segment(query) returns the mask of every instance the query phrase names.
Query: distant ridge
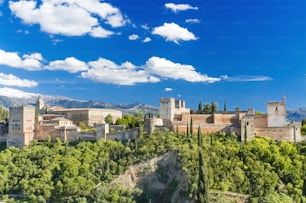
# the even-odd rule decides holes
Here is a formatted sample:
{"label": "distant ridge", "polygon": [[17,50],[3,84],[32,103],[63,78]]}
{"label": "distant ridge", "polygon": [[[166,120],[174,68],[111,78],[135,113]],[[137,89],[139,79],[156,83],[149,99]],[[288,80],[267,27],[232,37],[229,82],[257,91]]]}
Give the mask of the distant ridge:
{"label": "distant ridge", "polygon": [[8,108],[12,106],[27,105],[34,105],[39,95],[41,96],[44,101],[47,105],[56,105],[61,106],[67,108],[109,108],[121,110],[125,113],[134,113],[138,111],[145,113],[152,113],[156,115],[158,112],[158,108],[150,105],[138,103],[130,104],[113,104],[100,101],[94,101],[90,100],[88,101],[84,101],[78,100],[63,96],[51,95],[46,95],[35,93],[26,92],[16,89],[5,87],[0,88],[0,104],[5,107]]}

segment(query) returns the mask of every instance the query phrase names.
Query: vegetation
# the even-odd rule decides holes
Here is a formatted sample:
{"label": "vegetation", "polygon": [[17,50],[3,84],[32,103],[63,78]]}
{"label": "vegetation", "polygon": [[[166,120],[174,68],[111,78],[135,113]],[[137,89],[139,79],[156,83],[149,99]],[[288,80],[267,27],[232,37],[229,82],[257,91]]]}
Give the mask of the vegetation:
{"label": "vegetation", "polygon": [[112,125],[114,123],[113,120],[112,116],[113,115],[109,114],[105,117],[105,123]]}
{"label": "vegetation", "polygon": [[[273,141],[269,139],[257,138],[253,141],[244,145],[237,141],[237,137],[220,133],[209,135],[200,135],[187,138],[186,134],[177,134],[167,131],[157,131],[150,136],[145,134],[137,138],[137,142],[126,142],[126,143],[101,140],[97,142],[64,143],[59,139],[54,142],[39,143],[35,141],[28,147],[20,149],[12,147],[0,152],[0,196],[0,200],[7,202],[130,202],[136,202],[141,191],[133,193],[117,186],[109,185],[112,180],[127,169],[131,165],[148,159],[172,150],[177,150],[182,167],[188,178],[188,192],[186,198],[198,200],[198,191],[203,189],[198,182],[203,176],[208,175],[209,190],[210,200],[215,199],[212,194],[216,191],[228,191],[251,195],[251,202],[294,202],[301,203],[306,201],[305,193],[306,183],[306,143],[297,144],[281,141]],[[198,158],[200,154],[205,162],[200,163]],[[146,195],[142,194],[142,198],[150,197],[150,194]],[[203,143],[199,147],[199,139]],[[149,199],[142,199],[145,203]],[[204,165],[207,164],[207,173]]]}
{"label": "vegetation", "polygon": [[143,125],[144,116],[142,112],[137,112],[137,113],[133,115],[134,114],[126,114],[122,117],[124,118],[120,118],[116,121],[116,125],[124,125],[128,128],[134,128],[139,127]]}
{"label": "vegetation", "polygon": [[302,124],[301,129],[301,135],[305,136],[306,134],[306,119],[302,119],[301,126]]}
{"label": "vegetation", "polygon": [[[215,102],[210,103],[212,104],[207,103],[206,102],[203,109],[202,104],[202,102],[199,102],[198,107],[197,113],[200,114],[209,114],[216,113],[218,109],[218,104]],[[224,112],[226,112],[226,104],[224,104]]]}
{"label": "vegetation", "polygon": [[2,106],[0,106],[0,121],[6,120],[7,119],[9,114],[7,109],[6,109]]}

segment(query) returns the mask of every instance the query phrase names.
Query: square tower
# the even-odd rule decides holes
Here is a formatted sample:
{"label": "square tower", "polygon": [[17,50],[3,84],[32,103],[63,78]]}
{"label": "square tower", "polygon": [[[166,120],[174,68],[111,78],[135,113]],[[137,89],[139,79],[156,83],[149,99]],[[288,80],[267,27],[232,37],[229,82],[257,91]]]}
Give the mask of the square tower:
{"label": "square tower", "polygon": [[13,146],[18,147],[22,147],[29,144],[33,139],[34,137],[35,114],[35,107],[31,106],[21,106],[19,107],[10,107],[9,110],[9,123],[7,141],[7,147]]}
{"label": "square tower", "polygon": [[286,125],[286,102],[284,101],[280,101],[282,102],[268,102],[267,107],[268,125],[268,127],[285,127]]}

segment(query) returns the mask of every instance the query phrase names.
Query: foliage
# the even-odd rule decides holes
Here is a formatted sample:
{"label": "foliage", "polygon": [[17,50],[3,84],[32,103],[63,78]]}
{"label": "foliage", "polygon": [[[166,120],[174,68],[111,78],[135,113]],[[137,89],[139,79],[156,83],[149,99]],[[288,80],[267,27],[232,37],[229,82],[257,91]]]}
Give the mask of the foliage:
{"label": "foliage", "polygon": [[[14,198],[20,202],[136,202],[141,192],[134,193],[115,186],[110,185],[111,181],[126,170],[131,164],[138,163],[171,150],[177,150],[183,170],[188,178],[188,191],[187,198],[197,199],[197,193],[200,189],[197,183],[200,171],[198,156],[199,152],[198,141],[200,136],[188,137],[184,134],[178,134],[168,131],[157,131],[150,135],[144,134],[138,137],[136,142],[126,142],[126,143],[101,140],[97,142],[81,142],[73,146],[63,143],[58,139],[52,143],[46,143],[33,142],[30,146],[20,149],[12,147],[0,152],[0,195],[3,195],[1,201],[14,202]],[[237,141],[237,137],[219,133],[210,135],[203,135],[200,150],[207,166],[210,190],[219,191],[229,191],[251,195],[252,201],[265,202],[305,202],[305,191],[306,151],[306,143],[297,144],[281,141],[273,141],[268,139],[258,138],[244,145]],[[7,194],[14,195],[8,198]],[[146,197],[146,193],[140,196]],[[214,198],[211,194],[210,200]]]}
{"label": "foliage", "polygon": [[108,114],[105,118],[105,123],[110,124],[112,125],[113,123],[113,119],[111,114]]}
{"label": "foliage", "polygon": [[134,128],[139,127],[143,125],[144,116],[142,112],[137,112],[137,113],[133,115],[131,114],[126,114],[122,117],[124,118],[120,118],[116,121],[116,125],[124,125],[128,128]]}
{"label": "foliage", "polygon": [[9,114],[7,109],[6,109],[2,106],[0,106],[0,121],[6,120],[8,118],[8,114]]}
{"label": "foliage", "polygon": [[301,135],[306,135],[306,125],[302,125],[304,126],[301,126]]}
{"label": "foliage", "polygon": [[198,107],[197,113],[200,114],[204,113],[203,112],[202,102],[199,102]]}

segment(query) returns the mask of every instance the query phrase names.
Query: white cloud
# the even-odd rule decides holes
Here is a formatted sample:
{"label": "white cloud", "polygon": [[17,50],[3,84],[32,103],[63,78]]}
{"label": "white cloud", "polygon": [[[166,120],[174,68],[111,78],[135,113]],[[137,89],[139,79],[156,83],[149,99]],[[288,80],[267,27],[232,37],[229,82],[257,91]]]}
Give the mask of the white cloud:
{"label": "white cloud", "polygon": [[158,82],[164,79],[184,80],[190,82],[206,82],[211,83],[216,82],[221,80],[220,78],[216,78],[208,77],[207,75],[196,72],[195,68],[190,65],[184,65],[177,63],[171,61],[163,58],[156,57],[152,57],[142,66],[136,66],[129,62],[122,63],[120,66],[112,61],[102,58],[100,58],[96,61],[92,61],[88,63],[89,67],[90,67],[88,71],[81,73],[81,77],[92,80],[97,82],[114,84],[123,85],[134,85],[137,83],[153,83]]}
{"label": "white cloud", "polygon": [[220,78],[216,78],[208,77],[207,75],[196,72],[195,68],[193,66],[176,63],[173,62],[164,58],[156,57],[151,57],[146,63],[145,67],[147,68],[147,71],[154,75],[156,75],[162,78],[168,78],[178,80],[178,79],[183,80],[190,82],[206,82],[211,83],[216,82],[221,80]]}
{"label": "white cloud", "polygon": [[134,34],[131,35],[127,38],[130,40],[136,40],[140,37],[138,35]]}
{"label": "white cloud", "polygon": [[195,24],[200,23],[200,20],[198,19],[186,19],[185,21],[186,23]]}
{"label": "white cloud", "polygon": [[150,29],[148,25],[146,24],[140,26],[142,27],[142,28],[146,30],[149,30]]}
{"label": "white cloud", "polygon": [[171,88],[165,88],[164,91],[169,92],[173,91],[173,89]]}
{"label": "white cloud", "polygon": [[104,29],[100,24],[105,23],[110,25],[114,28],[124,26],[128,20],[124,19],[119,9],[114,7],[110,4],[96,0],[42,0],[42,4],[38,7],[37,1],[31,0],[27,1],[23,0],[17,1],[9,1],[9,7],[11,10],[17,17],[22,19],[25,24],[39,24],[42,31],[52,34],[59,34],[67,36],[81,36],[87,34],[94,37],[107,37],[113,34],[113,32]]}
{"label": "white cloud", "polygon": [[221,76],[224,81],[235,82],[254,82],[267,81],[274,80],[270,77],[266,76],[240,76],[230,77],[226,75],[222,76]]}
{"label": "white cloud", "polygon": [[41,62],[42,62],[43,59],[40,53],[35,53],[28,55],[26,54],[21,57],[15,52],[7,52],[3,50],[0,49],[0,65],[4,65],[16,68],[20,68],[28,70],[41,70],[42,66]]}
{"label": "white cloud", "polygon": [[34,87],[38,85],[38,83],[32,80],[22,79],[21,79],[14,75],[10,74],[8,74],[0,73],[0,84],[3,85],[9,86],[26,87]]}
{"label": "white cloud", "polygon": [[47,69],[52,70],[59,70],[66,71],[72,73],[74,73],[82,71],[86,71],[88,68],[87,64],[82,61],[79,60],[73,57],[68,57],[64,60],[58,60],[50,62],[48,66],[44,67]]}
{"label": "white cloud", "polygon": [[178,25],[174,23],[165,23],[161,26],[157,27],[154,28],[152,33],[158,35],[162,36],[162,37],[166,38],[166,41],[172,41],[178,44],[180,40],[181,41],[197,40],[195,39],[197,39],[194,34],[189,31],[188,29],[181,27]]}
{"label": "white cloud", "polygon": [[146,43],[147,43],[151,41],[151,38],[149,37],[147,37],[141,42]]}
{"label": "white cloud", "polygon": [[117,64],[109,60],[100,57],[97,61],[93,61],[89,62],[90,69],[86,72],[82,72],[81,75],[82,78],[86,78],[98,82],[122,85],[134,85],[137,83],[153,83],[158,82],[161,80],[158,78],[149,74],[149,73],[142,69],[137,67],[129,62],[126,62],[120,65]]}
{"label": "white cloud", "polygon": [[176,13],[180,11],[193,10],[198,10],[198,7],[194,7],[188,4],[178,4],[170,3],[166,3],[165,6],[167,9],[171,9],[174,13]]}

